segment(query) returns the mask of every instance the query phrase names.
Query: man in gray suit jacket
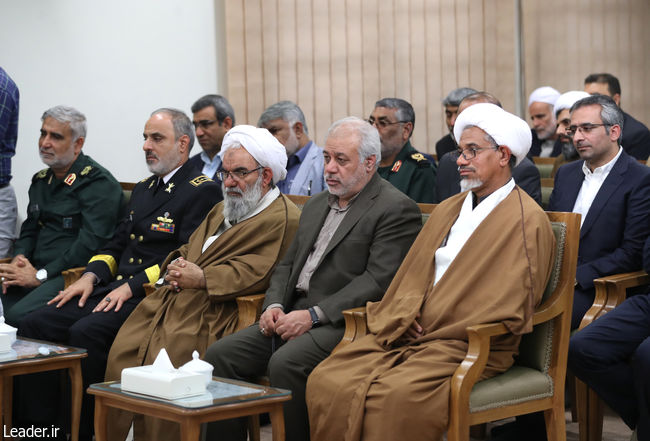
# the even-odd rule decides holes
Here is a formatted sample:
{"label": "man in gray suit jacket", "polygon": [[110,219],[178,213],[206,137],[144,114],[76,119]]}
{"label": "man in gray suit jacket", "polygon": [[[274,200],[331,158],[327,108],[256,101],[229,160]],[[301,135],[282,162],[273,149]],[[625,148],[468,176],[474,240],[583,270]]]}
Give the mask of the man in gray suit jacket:
{"label": "man in gray suit jacket", "polygon": [[[309,431],[305,394],[307,377],[317,364],[328,356],[344,335],[343,310],[364,305],[369,301],[380,301],[421,227],[421,214],[416,204],[375,172],[381,156],[379,135],[376,129],[361,119],[350,117],[336,122],[330,127],[324,151],[325,175],[328,190],[311,198],[304,207],[293,243],[273,273],[259,322],[246,329],[221,339],[208,348],[205,359],[215,366],[214,375],[245,380],[269,373],[271,385],[292,390],[292,400],[285,405],[286,440],[309,440]],[[246,440],[245,427],[241,419],[210,424],[208,439],[231,440]]]}

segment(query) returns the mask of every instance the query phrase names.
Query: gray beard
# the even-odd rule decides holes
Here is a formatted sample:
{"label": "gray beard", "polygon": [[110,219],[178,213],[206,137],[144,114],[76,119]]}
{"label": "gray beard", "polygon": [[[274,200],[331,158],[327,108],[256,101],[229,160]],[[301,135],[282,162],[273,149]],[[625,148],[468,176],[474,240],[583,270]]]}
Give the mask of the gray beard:
{"label": "gray beard", "polygon": [[[262,176],[260,176],[253,186],[243,192],[239,187],[228,189],[222,184],[222,189],[224,196],[224,207],[223,211],[224,217],[232,223],[238,222],[252,211],[256,207],[262,196]],[[240,197],[231,196],[227,194],[227,191],[233,192],[234,191],[240,194]]]}
{"label": "gray beard", "polygon": [[467,191],[480,186],[484,184],[483,183],[482,181],[478,179],[461,179],[460,184],[461,192]]}

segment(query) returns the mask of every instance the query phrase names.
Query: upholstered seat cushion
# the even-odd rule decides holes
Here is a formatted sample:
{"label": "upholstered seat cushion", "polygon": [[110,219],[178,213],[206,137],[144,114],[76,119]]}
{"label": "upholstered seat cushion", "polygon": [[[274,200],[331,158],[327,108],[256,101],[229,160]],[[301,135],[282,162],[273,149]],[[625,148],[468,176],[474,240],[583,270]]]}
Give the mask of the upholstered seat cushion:
{"label": "upholstered seat cushion", "polygon": [[470,413],[496,408],[506,405],[521,403],[530,400],[553,396],[553,383],[551,377],[547,374],[531,368],[515,365],[501,375],[476,383],[470,395]]}

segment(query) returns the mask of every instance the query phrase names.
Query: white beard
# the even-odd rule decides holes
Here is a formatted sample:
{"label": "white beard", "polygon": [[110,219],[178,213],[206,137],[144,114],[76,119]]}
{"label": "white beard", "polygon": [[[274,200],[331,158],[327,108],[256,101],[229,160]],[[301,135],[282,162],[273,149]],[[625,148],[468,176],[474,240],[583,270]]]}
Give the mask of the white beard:
{"label": "white beard", "polygon": [[[238,222],[252,211],[261,199],[262,193],[262,180],[263,176],[260,173],[260,176],[252,187],[243,191],[237,187],[227,189],[222,182],[222,189],[224,197],[224,207],[223,211],[224,217],[232,223]],[[240,193],[241,197],[231,196],[226,192],[235,192]]]}
{"label": "white beard", "polygon": [[468,179],[462,178],[460,182],[461,193],[462,192],[467,191],[478,187],[484,184],[483,183],[482,181],[478,179]]}

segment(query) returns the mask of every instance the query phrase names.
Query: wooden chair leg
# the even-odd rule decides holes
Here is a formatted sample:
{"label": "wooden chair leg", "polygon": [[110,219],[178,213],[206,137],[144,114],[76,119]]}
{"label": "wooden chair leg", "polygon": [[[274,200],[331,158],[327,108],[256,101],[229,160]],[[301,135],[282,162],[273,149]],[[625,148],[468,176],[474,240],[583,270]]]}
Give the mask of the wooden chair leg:
{"label": "wooden chair leg", "polygon": [[595,392],[590,388],[588,388],[588,411],[587,409],[588,417],[588,437],[589,441],[602,441],[603,416],[603,403]]}
{"label": "wooden chair leg", "polygon": [[252,415],[248,417],[248,425],[249,441],[260,441],[260,426],[259,415]]}
{"label": "wooden chair leg", "polygon": [[588,405],[589,397],[587,385],[575,377],[575,387],[576,403],[578,423],[579,433],[579,441],[588,441],[589,437],[588,421],[589,421]]}
{"label": "wooden chair leg", "polygon": [[548,441],[566,441],[566,428],[564,406],[564,400],[558,400],[558,402],[554,404],[552,408],[544,411],[547,437]]}
{"label": "wooden chair leg", "polygon": [[575,376],[569,371],[567,371],[566,377],[567,391],[569,395],[571,411],[571,422],[578,422],[578,416],[576,400],[576,393]]}

